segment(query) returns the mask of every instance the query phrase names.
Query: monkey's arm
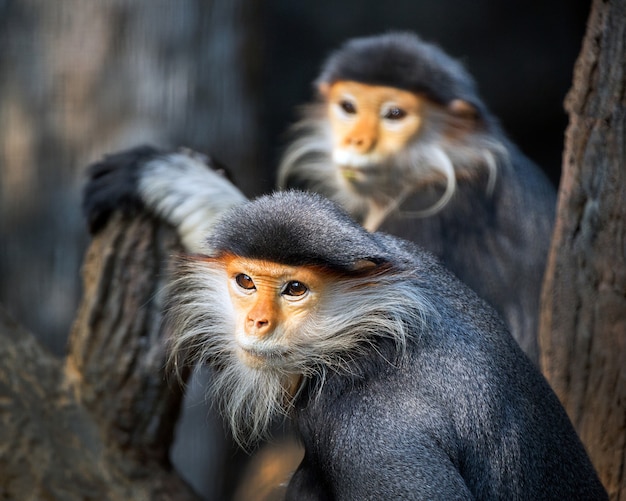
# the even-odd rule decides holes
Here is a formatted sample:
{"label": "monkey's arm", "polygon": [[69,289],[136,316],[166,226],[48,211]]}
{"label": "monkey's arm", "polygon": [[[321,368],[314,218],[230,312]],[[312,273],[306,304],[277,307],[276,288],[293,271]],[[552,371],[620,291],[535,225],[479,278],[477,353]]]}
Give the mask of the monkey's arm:
{"label": "monkey's arm", "polygon": [[201,252],[203,240],[211,229],[216,218],[225,210],[246,200],[245,196],[217,169],[210,158],[187,150],[173,151],[163,151],[150,146],[142,146],[105,156],[102,160],[90,166],[88,172],[88,180],[84,190],[83,209],[86,215],[91,233],[95,233],[104,225],[113,211],[118,210],[128,214],[145,209],[175,227],[184,246],[191,252]]}
{"label": "monkey's arm", "polygon": [[[334,466],[332,477],[333,493],[325,491],[321,486],[328,485],[327,478],[323,478],[317,469],[305,458],[289,483],[286,500],[301,500],[352,499],[356,500],[375,499],[402,499],[420,501],[470,501],[474,499],[463,479],[448,457],[438,444],[433,442],[413,443],[402,443],[368,444],[366,440],[357,440],[358,443],[352,442],[335,457],[340,459],[339,464]],[[373,437],[377,434],[361,433],[365,436]],[[404,437],[404,441],[409,441],[410,437]]]}

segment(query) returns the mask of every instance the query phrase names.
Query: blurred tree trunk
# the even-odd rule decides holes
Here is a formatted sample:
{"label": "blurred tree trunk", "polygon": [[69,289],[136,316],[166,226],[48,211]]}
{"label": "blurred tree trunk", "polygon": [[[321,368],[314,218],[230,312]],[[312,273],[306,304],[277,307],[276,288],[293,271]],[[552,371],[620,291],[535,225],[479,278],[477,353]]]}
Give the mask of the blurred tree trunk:
{"label": "blurred tree trunk", "polygon": [[613,500],[626,500],[626,22],[626,0],[594,0],[581,53],[576,64],[573,86],[566,100],[570,121],[567,132],[557,220],[542,296],[543,309],[540,329],[541,359],[543,370],[565,406]]}
{"label": "blurred tree trunk", "polygon": [[143,216],[129,221],[116,218],[92,243],[85,260],[83,273],[85,292],[72,332],[68,356],[62,361],[44,350],[32,335],[19,327],[0,310],[0,499],[79,501],[90,499],[107,501],[150,500],[199,500],[172,468],[167,457],[182,395],[178,386],[167,382],[164,372],[166,334],[160,326],[162,306],[159,301],[159,292],[164,284],[169,256],[176,251],[174,233]]}
{"label": "blurred tree trunk", "polygon": [[[56,355],[63,356],[70,326],[80,299],[79,265],[87,239],[79,207],[84,167],[106,153],[149,142],[163,148],[185,146],[210,153],[230,167],[241,189],[265,190],[256,167],[258,158],[258,82],[262,47],[257,38],[261,4],[253,0],[110,0],[102,1],[66,0],[0,0],[0,302]],[[210,499],[227,478],[223,461],[232,461],[231,444],[225,439],[221,423],[208,426],[202,381],[186,401],[172,458],[183,475]]]}

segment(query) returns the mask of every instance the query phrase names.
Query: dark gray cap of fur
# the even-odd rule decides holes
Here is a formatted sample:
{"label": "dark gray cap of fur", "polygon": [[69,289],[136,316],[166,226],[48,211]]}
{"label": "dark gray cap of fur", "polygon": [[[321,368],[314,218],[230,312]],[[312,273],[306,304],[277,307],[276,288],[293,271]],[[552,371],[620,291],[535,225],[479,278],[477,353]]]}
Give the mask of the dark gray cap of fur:
{"label": "dark gray cap of fur", "polygon": [[325,63],[316,84],[326,83],[331,84],[340,80],[349,80],[372,85],[379,85],[395,87],[417,93],[422,93],[435,102],[446,105],[455,99],[461,99],[474,105],[482,116],[484,106],[478,97],[473,80],[461,65],[436,46],[425,42],[416,35],[408,32],[393,32],[385,34],[349,40],[329,57]]}
{"label": "dark gray cap of fur", "polygon": [[220,220],[208,241],[212,253],[230,252],[243,257],[268,260],[289,265],[322,265],[338,271],[349,272],[356,270],[362,261],[370,261],[376,264],[388,263],[390,257],[384,247],[370,234],[354,221],[338,206],[319,195],[295,191],[285,191],[267,195],[229,210]]}

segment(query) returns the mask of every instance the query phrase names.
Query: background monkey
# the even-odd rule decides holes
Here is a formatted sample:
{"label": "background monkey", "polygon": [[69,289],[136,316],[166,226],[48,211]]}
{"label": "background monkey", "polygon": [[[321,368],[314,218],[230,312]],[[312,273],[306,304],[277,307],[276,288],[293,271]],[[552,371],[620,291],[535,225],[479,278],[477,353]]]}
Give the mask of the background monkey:
{"label": "background monkey", "polygon": [[[432,256],[407,242],[381,233],[369,233],[334,204],[315,194],[284,192],[243,203],[235,190],[219,198],[219,206],[232,205],[225,213],[219,208],[211,218],[211,228],[195,254],[182,258],[169,293],[169,322],[173,329],[172,362],[177,369],[190,362],[207,363],[215,369],[214,393],[235,435],[246,444],[264,435],[275,417],[290,415],[305,448],[305,456],[286,489],[289,499],[608,499],[560,403],[536,368],[526,358],[493,311],[472,292],[441,267]],[[163,204],[146,203],[148,187],[172,170],[172,190],[186,167],[193,171],[200,165],[194,157],[146,150],[108,158],[107,166],[94,170],[85,205],[91,220],[102,222],[111,208],[140,194],[139,202],[157,213],[171,214],[184,198],[171,197]],[[225,179],[207,169],[203,183],[227,184]],[[184,216],[176,227],[190,223]]]}
{"label": "background monkey", "polygon": [[447,267],[497,309],[524,350],[534,361],[538,361],[537,328],[540,291],[553,223],[556,197],[554,188],[540,170],[509,141],[478,95],[472,78],[460,65],[438,48],[409,33],[392,33],[351,40],[329,57],[315,83],[318,100],[304,109],[303,119],[294,126],[295,138],[285,151],[279,170],[278,183],[281,188],[294,187],[319,192],[339,203],[371,232],[379,229],[414,241],[437,255]]}

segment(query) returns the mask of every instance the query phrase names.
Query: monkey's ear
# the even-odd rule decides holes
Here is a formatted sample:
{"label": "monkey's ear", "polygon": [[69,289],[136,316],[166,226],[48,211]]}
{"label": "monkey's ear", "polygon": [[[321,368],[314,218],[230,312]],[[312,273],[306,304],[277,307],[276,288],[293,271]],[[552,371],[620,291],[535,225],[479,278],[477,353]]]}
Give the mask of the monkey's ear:
{"label": "monkey's ear", "polygon": [[361,272],[366,273],[372,271],[380,265],[380,264],[368,259],[361,259],[354,262],[352,266],[352,271],[359,273]]}
{"label": "monkey's ear", "polygon": [[328,82],[324,81],[319,81],[316,86],[319,96],[325,99],[328,97],[330,90],[331,86]]}
{"label": "monkey's ear", "polygon": [[480,114],[477,108],[471,103],[467,101],[460,99],[454,99],[448,103],[447,107],[449,112],[455,116],[462,119],[470,120],[476,122],[480,120]]}

